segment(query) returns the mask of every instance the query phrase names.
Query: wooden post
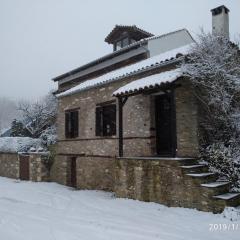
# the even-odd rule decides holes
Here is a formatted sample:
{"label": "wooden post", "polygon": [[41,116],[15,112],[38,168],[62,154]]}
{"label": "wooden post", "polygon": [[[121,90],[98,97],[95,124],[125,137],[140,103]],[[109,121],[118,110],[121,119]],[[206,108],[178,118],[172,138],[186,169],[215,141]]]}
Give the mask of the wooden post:
{"label": "wooden post", "polygon": [[119,143],[119,157],[123,157],[123,101],[122,97],[118,97],[118,127]]}

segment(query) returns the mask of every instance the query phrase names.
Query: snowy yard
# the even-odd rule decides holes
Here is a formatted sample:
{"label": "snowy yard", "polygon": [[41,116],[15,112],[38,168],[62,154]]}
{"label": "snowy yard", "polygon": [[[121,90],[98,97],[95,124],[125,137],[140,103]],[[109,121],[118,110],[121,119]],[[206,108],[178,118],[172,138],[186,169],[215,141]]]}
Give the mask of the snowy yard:
{"label": "snowy yard", "polygon": [[[0,239],[7,240],[36,240],[40,239],[49,240],[94,240],[98,239],[105,240],[120,240],[124,239],[131,240],[150,240],[154,239],[169,240],[182,239],[180,240],[215,239],[239,239],[240,233],[240,220],[233,222],[229,220],[229,213],[226,219],[223,214],[213,215],[215,214],[200,212],[195,210],[176,208],[168,208],[158,204],[113,198],[112,194],[99,191],[76,191],[66,187],[53,183],[43,183],[21,182],[14,180],[4,178],[0,178]],[[227,224],[227,226],[235,225],[239,230],[213,231],[209,230],[211,224]]]}

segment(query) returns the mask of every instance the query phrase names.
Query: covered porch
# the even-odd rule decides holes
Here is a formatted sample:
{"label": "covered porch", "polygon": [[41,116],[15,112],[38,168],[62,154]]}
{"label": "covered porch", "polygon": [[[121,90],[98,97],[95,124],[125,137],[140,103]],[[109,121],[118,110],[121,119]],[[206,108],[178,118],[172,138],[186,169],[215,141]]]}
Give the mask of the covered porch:
{"label": "covered porch", "polygon": [[[180,69],[174,69],[169,71],[163,72],[133,81],[116,90],[113,94],[118,100],[118,143],[119,157],[132,157],[128,154],[126,154],[124,150],[126,146],[124,133],[130,121],[134,121],[134,118],[124,122],[124,108],[126,103],[134,97],[138,96],[148,100],[151,103],[139,117],[143,118],[145,114],[149,114],[149,133],[151,140],[149,146],[151,148],[150,153],[147,157],[162,157],[166,158],[185,157],[196,157],[198,154],[197,108],[191,91],[191,87],[186,82]],[[138,106],[133,104],[132,103],[132,108],[127,110],[131,112],[138,111]],[[143,157],[147,155],[138,155]]]}

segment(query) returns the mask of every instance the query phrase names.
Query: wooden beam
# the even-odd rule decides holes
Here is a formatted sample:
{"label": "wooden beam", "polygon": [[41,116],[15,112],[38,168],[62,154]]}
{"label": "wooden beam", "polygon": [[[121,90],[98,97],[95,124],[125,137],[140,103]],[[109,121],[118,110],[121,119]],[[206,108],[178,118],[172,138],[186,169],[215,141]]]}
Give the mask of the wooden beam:
{"label": "wooden beam", "polygon": [[123,157],[123,99],[120,97],[118,97],[118,119],[119,117],[118,122],[118,127],[119,143],[119,157]]}
{"label": "wooden beam", "polygon": [[126,96],[122,98],[122,105],[124,106],[128,99],[128,96]]}

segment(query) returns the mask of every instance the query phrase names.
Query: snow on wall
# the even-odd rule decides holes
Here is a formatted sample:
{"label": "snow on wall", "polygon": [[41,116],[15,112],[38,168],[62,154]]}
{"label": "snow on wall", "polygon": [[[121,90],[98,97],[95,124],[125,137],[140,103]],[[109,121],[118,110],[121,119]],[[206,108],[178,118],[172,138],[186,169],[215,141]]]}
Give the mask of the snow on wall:
{"label": "snow on wall", "polygon": [[41,147],[42,144],[40,139],[35,139],[27,137],[1,137],[0,140],[0,152],[12,153],[21,152],[26,152],[31,148],[33,147],[37,149]]}
{"label": "snow on wall", "polygon": [[116,96],[121,94],[125,94],[130,92],[134,92],[142,89],[151,88],[159,86],[164,83],[170,83],[174,81],[183,75],[182,71],[178,68],[173,70],[164,72],[146,77],[132,82],[120,88],[113,93],[113,96]]}
{"label": "snow on wall", "polygon": [[88,80],[64,92],[57,95],[57,97],[61,97],[73,94],[78,92],[82,90],[84,90],[101,85],[108,82],[115,80],[117,80],[123,77],[144,69],[148,68],[163,62],[167,60],[174,59],[175,59],[177,54],[186,54],[190,51],[192,44],[188,44],[179,48],[174,49],[158,55],[128,66],[113,71],[101,76],[94,79]]}

